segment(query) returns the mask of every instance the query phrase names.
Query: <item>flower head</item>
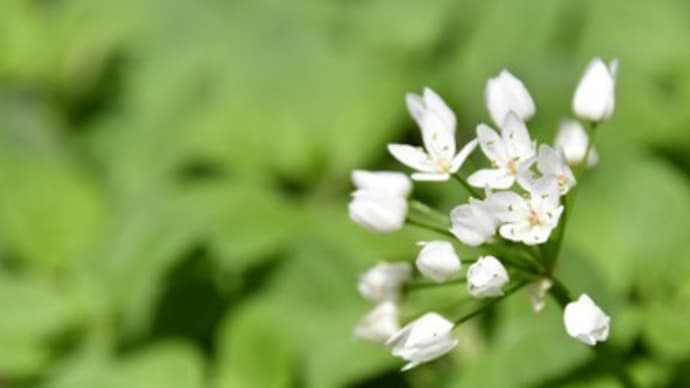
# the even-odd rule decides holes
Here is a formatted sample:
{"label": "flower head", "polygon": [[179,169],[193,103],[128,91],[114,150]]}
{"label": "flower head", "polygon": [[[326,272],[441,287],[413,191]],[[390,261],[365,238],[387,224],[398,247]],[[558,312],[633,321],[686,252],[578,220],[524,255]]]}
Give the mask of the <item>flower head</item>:
{"label": "flower head", "polygon": [[496,77],[488,79],[485,90],[485,99],[486,105],[492,119],[496,125],[502,125],[509,111],[513,111],[522,121],[527,121],[535,114],[535,104],[529,92],[521,81],[508,71],[504,69]]}
{"label": "flower head", "polygon": [[508,112],[501,128],[501,135],[485,124],[480,124],[477,128],[477,136],[482,150],[486,157],[491,161],[493,168],[481,169],[472,174],[468,179],[468,183],[473,186],[482,188],[487,187],[497,189],[506,189],[512,186],[516,179],[516,175],[524,163],[529,163],[535,154],[535,146],[523,121],[513,112]]}
{"label": "flower head", "polygon": [[608,66],[599,58],[594,58],[588,65],[577,87],[573,100],[572,106],[575,113],[580,119],[596,122],[606,121],[613,113],[615,105],[615,86],[618,64],[618,60],[613,60]]}
{"label": "flower head", "polygon": [[451,331],[455,325],[437,313],[430,312],[411,322],[388,339],[387,344],[393,346],[392,354],[409,362],[401,369],[405,371],[437,358],[449,352],[456,346],[458,341],[453,337]]}
{"label": "flower head", "polygon": [[468,268],[467,276],[468,292],[472,295],[479,298],[490,297],[494,297],[503,295],[502,287],[509,282],[509,277],[505,268],[499,260],[492,256],[485,256],[480,258]]}
{"label": "flower head", "polygon": [[398,321],[398,307],[393,301],[386,301],[379,304],[362,318],[356,325],[354,329],[354,335],[359,338],[375,342],[383,343],[400,329]]}
{"label": "flower head", "polygon": [[471,152],[476,148],[477,143],[475,139],[466,144],[456,155],[456,143],[455,139],[456,123],[455,115],[440,97],[431,88],[425,88],[422,96],[410,93],[406,97],[408,109],[422,131],[424,150],[410,145],[396,144],[389,144],[388,149],[391,154],[402,163],[418,171],[412,174],[412,179],[422,181],[443,181],[449,179],[450,175],[458,171]]}
{"label": "flower head", "polygon": [[393,263],[381,262],[370,269],[359,278],[358,289],[361,295],[368,300],[375,302],[394,301],[398,300],[402,286],[405,282],[409,280],[412,274],[412,269],[410,264],[406,262],[395,262]]}
{"label": "flower head", "polygon": [[352,199],[349,205],[349,215],[352,220],[373,232],[382,233],[390,233],[403,228],[408,209],[407,196],[413,187],[408,177],[402,173],[390,172],[372,172],[360,170],[355,170],[352,174],[352,181],[358,189],[352,194]]}
{"label": "flower head", "polygon": [[444,241],[432,241],[428,242],[423,242],[419,243],[422,247],[416,259],[416,265],[419,271],[425,276],[436,282],[440,283],[445,281],[460,271],[461,267],[461,262],[451,243]]}
{"label": "flower head", "polygon": [[451,211],[450,215],[452,226],[450,230],[460,241],[469,246],[479,246],[495,235],[497,225],[496,220],[483,201],[470,198],[469,203],[458,206]]}
{"label": "flower head", "polygon": [[592,346],[599,342],[606,341],[609,335],[610,317],[603,312],[592,300],[587,294],[582,294],[577,301],[571,302],[565,307],[563,318],[567,333],[572,337],[584,343]]}
{"label": "flower head", "polygon": [[[575,165],[581,163],[585,157],[589,143],[589,139],[585,130],[579,122],[574,120],[566,120],[561,123],[558,130],[555,141],[555,147],[561,150],[570,165]],[[596,150],[592,146],[587,159],[587,166],[592,168],[598,161],[598,155]]]}

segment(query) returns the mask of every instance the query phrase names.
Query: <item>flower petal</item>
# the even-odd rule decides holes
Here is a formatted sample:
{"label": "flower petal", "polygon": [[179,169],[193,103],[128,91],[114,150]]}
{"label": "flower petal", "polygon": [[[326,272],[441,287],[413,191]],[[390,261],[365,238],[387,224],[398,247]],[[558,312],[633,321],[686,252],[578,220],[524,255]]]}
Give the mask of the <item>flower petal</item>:
{"label": "flower petal", "polygon": [[411,176],[412,179],[416,181],[446,181],[450,178],[450,174],[446,173],[413,173]]}
{"label": "flower petal", "polygon": [[443,160],[449,164],[455,155],[456,145],[454,129],[448,127],[438,114],[432,111],[427,111],[423,118],[421,125],[422,135],[425,147],[430,156],[436,161]]}
{"label": "flower petal", "polygon": [[478,144],[478,139],[473,139],[465,145],[455,157],[452,162],[450,170],[451,174],[457,172],[461,167],[467,158],[476,148]]}
{"label": "flower petal", "polygon": [[503,165],[508,162],[508,157],[506,154],[503,142],[497,132],[483,122],[476,127],[477,136],[480,146],[487,159],[499,165]]}
{"label": "flower petal", "polygon": [[488,187],[496,189],[506,189],[512,186],[515,180],[515,176],[510,174],[506,170],[500,169],[480,169],[468,177],[468,183],[475,187],[483,188]]}
{"label": "flower petal", "polygon": [[410,145],[396,144],[389,144],[387,147],[392,156],[405,165],[419,171],[428,172],[433,172],[438,169],[427,154],[418,148]]}
{"label": "flower petal", "polygon": [[456,123],[456,117],[454,113],[440,96],[429,87],[425,87],[423,93],[423,98],[426,108],[434,112],[444,123],[447,128],[451,130],[451,132],[455,133]]}
{"label": "flower petal", "polygon": [[524,122],[513,112],[508,112],[501,128],[501,133],[508,158],[523,161],[531,157],[535,154],[535,149],[534,144],[531,139],[527,128]]}

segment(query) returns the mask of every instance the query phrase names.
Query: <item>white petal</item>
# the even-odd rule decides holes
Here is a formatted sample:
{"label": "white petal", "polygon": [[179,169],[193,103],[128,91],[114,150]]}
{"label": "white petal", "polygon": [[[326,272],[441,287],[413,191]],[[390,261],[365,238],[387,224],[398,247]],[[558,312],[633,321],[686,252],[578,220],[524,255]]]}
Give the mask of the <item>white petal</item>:
{"label": "white petal", "polygon": [[513,112],[508,112],[501,128],[501,133],[508,158],[519,161],[523,161],[534,156],[535,152],[534,144],[531,139],[527,128],[524,122]]}
{"label": "white petal", "polygon": [[515,176],[508,173],[508,171],[501,169],[480,169],[468,177],[468,183],[475,187],[483,188],[487,187],[495,189],[506,189],[512,186],[515,181]]}
{"label": "white petal", "polygon": [[420,273],[436,282],[440,283],[445,281],[461,270],[461,263],[451,243],[444,241],[432,241],[424,243],[416,259],[416,265]]}
{"label": "white petal", "polygon": [[450,178],[450,174],[446,173],[413,173],[411,176],[412,179],[416,181],[446,181]]}
{"label": "white petal", "polygon": [[398,309],[396,304],[390,301],[386,301],[381,303],[363,317],[357,324],[354,329],[354,335],[359,338],[376,342],[383,343],[400,329],[398,322]]}
{"label": "white petal", "polygon": [[496,131],[487,125],[482,123],[477,126],[476,130],[477,134],[477,138],[480,144],[480,146],[487,159],[499,165],[504,165],[508,160],[503,141]]}
{"label": "white petal", "polygon": [[423,92],[423,99],[427,109],[433,111],[444,123],[447,128],[451,130],[454,134],[456,126],[456,117],[454,113],[440,96],[430,88],[426,87]]}
{"label": "white petal", "polygon": [[513,241],[520,242],[525,242],[529,237],[531,227],[528,222],[517,222],[513,223],[507,223],[503,225],[499,228],[499,234],[506,239]]}
{"label": "white petal", "polygon": [[412,183],[406,175],[398,172],[378,171],[354,170],[351,175],[352,181],[356,188],[365,190],[381,194],[386,193],[394,196],[407,197],[412,189]]}
{"label": "white petal", "polygon": [[489,79],[486,86],[485,93],[486,104],[493,121],[500,126],[508,112],[512,111],[516,112],[521,119],[526,121],[533,116],[535,110],[534,101],[524,85],[519,79],[506,70],[502,70],[497,77]]}
{"label": "white petal", "polygon": [[348,206],[350,218],[357,223],[369,230],[376,233],[391,233],[400,229],[404,226],[405,219],[407,214],[408,206],[407,200],[403,197],[377,194],[366,190],[358,190],[353,193],[353,198]]}
{"label": "white petal", "polygon": [[428,172],[433,172],[437,170],[436,166],[427,154],[418,148],[410,145],[396,144],[389,144],[387,148],[392,156],[405,165],[419,171]]}
{"label": "white petal", "polygon": [[467,143],[455,157],[452,162],[450,172],[453,173],[457,172],[461,167],[469,155],[474,151],[478,144],[478,139],[473,139]]}
{"label": "white petal", "polygon": [[612,68],[607,67],[600,58],[594,58],[588,65],[577,87],[573,100],[573,109],[577,116],[583,119],[597,122],[605,120],[609,118],[613,112],[615,101],[615,76],[611,70],[617,71],[617,62],[612,63]]}
{"label": "white petal", "polygon": [[425,147],[430,156],[437,162],[442,160],[450,164],[455,154],[456,147],[455,134],[454,130],[448,127],[438,115],[432,112],[427,112],[424,117],[421,126],[422,134]]}
{"label": "white petal", "polygon": [[467,287],[470,294],[476,297],[495,297],[503,294],[502,287],[509,282],[509,277],[507,272],[499,260],[492,256],[485,256],[480,258],[468,268],[467,277],[468,284]]}
{"label": "white petal", "polygon": [[594,345],[598,342],[604,341],[608,338],[610,322],[610,318],[591,300],[588,295],[583,294],[575,301],[571,302],[565,307],[563,317],[566,330],[571,337],[575,338],[588,345]]}
{"label": "white petal", "polygon": [[530,212],[528,203],[523,197],[516,193],[511,191],[491,193],[485,202],[485,205],[493,215],[500,222],[507,222],[509,223],[525,221]]}
{"label": "white petal", "polygon": [[495,220],[482,201],[472,201],[468,204],[464,204],[457,207],[452,210],[450,215],[452,226],[450,230],[457,238],[465,244],[471,246],[477,246],[482,244],[495,234],[496,226]]}
{"label": "white petal", "polygon": [[405,98],[407,107],[410,114],[418,125],[421,127],[421,123],[426,109],[424,101],[422,97],[416,94],[412,93],[406,93]]}
{"label": "white petal", "polygon": [[537,167],[541,173],[547,175],[551,174],[556,175],[560,174],[561,170],[562,163],[561,156],[552,148],[546,144],[542,144],[539,148],[537,163]]}

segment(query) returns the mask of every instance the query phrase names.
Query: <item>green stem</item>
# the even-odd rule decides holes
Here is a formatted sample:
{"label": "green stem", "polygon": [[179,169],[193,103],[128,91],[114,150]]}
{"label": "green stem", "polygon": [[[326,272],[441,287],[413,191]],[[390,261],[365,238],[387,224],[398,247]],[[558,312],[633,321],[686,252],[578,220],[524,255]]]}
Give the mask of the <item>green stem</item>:
{"label": "green stem", "polygon": [[440,283],[430,281],[416,282],[410,283],[405,286],[406,290],[409,291],[417,290],[421,289],[434,288],[442,287],[452,285],[462,284],[466,282],[466,278],[462,277],[462,278],[453,279]]}
{"label": "green stem", "polygon": [[449,231],[440,227],[435,226],[431,225],[408,218],[405,220],[406,224],[415,226],[419,228],[438,233],[445,237],[449,237],[454,238],[456,237]]}
{"label": "green stem", "polygon": [[490,300],[486,303],[476,309],[465,315],[461,317],[454,322],[456,326],[461,324],[482,313],[490,307],[511,295],[527,284],[529,282],[523,281],[512,285],[514,286],[505,291],[503,295],[494,298]]}
{"label": "green stem", "polygon": [[410,199],[409,204],[411,209],[413,209],[421,213],[438,219],[447,224],[449,218],[448,215],[442,213],[422,202],[414,199]]}
{"label": "green stem", "polygon": [[481,194],[474,188],[463,178],[458,174],[452,174],[451,176],[463,186],[472,197],[479,199],[481,198]]}

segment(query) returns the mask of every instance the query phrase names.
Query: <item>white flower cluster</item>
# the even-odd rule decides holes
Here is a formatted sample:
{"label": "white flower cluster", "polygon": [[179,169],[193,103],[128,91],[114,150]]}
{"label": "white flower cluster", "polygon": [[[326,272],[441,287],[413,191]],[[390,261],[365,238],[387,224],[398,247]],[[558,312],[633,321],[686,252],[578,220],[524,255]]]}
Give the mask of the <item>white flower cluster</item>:
{"label": "white flower cluster", "polygon": [[[483,122],[476,127],[476,135],[457,152],[455,115],[441,97],[428,87],[421,95],[407,94],[406,103],[410,114],[420,128],[423,147],[401,144],[389,144],[388,149],[394,158],[414,170],[410,177],[415,181],[448,181],[451,177],[459,180],[471,194],[469,201],[456,207],[450,211],[447,232],[467,246],[497,245],[530,252],[531,246],[550,242],[564,211],[562,199],[577,183],[572,167],[591,166],[597,163],[598,157],[582,124],[574,120],[563,121],[558,130],[554,146],[538,143],[531,138],[526,122],[536,113],[535,103],[523,82],[505,69],[487,81],[485,92],[485,102],[490,116],[498,131]],[[354,334],[358,337],[391,345],[393,354],[406,360],[405,370],[434,359],[452,350],[458,344],[451,332],[456,324],[435,312],[429,312],[400,329],[398,313],[404,287],[413,281],[413,266],[406,262],[383,263],[373,267],[359,278],[360,294],[377,305],[355,327]],[[356,188],[349,206],[350,218],[370,231],[388,233],[401,229],[410,219],[408,197],[412,190],[412,181],[401,173],[356,170],[351,177]],[[468,293],[477,298],[499,298],[506,295],[503,288],[512,280],[504,264],[511,268],[511,261],[504,262],[489,254],[472,260],[464,279],[460,278],[462,262],[451,242],[438,240],[418,243],[421,247],[415,262],[418,272],[433,283],[443,283],[453,279],[466,281]],[[588,123],[602,122],[613,114],[617,61],[608,66],[596,57],[588,66],[577,87],[573,100],[573,109],[576,116]],[[564,321],[567,334],[591,346],[607,339],[610,318],[585,294],[576,301],[571,302],[564,308]],[[553,285],[551,271],[531,273],[529,293],[535,312],[543,309],[545,296]],[[488,162],[488,167],[475,170],[465,179],[458,174],[463,165],[478,145]]]}

